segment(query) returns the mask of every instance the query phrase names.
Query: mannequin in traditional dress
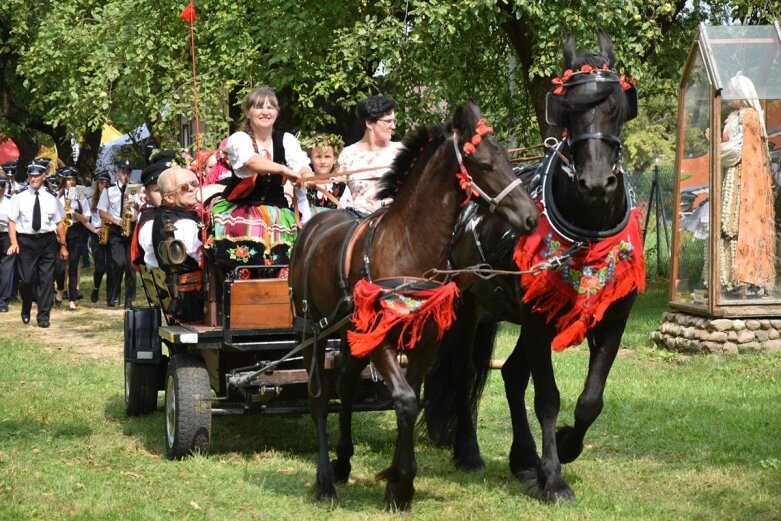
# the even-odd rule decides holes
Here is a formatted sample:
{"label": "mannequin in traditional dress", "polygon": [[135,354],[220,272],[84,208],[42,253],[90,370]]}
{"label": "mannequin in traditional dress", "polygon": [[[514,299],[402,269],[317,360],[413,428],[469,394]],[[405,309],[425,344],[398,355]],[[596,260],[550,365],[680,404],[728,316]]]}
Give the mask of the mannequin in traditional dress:
{"label": "mannequin in traditional dress", "polygon": [[775,248],[776,242],[774,201],[766,131],[763,112],[754,86],[750,79],[739,72],[729,82],[726,93],[731,98],[728,103],[733,110],[727,117],[724,124],[721,147],[722,189],[720,259],[722,288],[730,297],[765,296],[773,289],[775,280]]}

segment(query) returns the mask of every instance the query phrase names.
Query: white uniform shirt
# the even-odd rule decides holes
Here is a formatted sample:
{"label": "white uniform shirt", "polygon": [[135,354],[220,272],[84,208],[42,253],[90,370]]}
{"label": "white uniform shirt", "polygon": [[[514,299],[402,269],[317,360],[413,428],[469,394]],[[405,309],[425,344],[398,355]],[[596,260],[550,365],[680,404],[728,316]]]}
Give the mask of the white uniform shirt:
{"label": "white uniform shirt", "polygon": [[[81,213],[85,217],[91,222],[92,218],[92,213],[90,207],[90,202],[87,198],[83,196],[80,201],[81,207],[81,212],[79,212],[79,202],[75,199],[71,201],[71,207],[74,213]],[[65,208],[65,198],[64,194],[59,197],[60,202]],[[73,224],[80,223],[81,225],[81,222],[77,220],[75,216],[71,219],[73,219]]]}
{"label": "white uniform shirt", "polygon": [[[123,211],[122,204],[122,193],[119,184],[114,184],[105,188],[101,194],[97,207],[98,210],[104,211],[121,220]],[[125,203],[128,199],[127,195],[125,197]]]}
{"label": "white uniform shirt", "polygon": [[46,190],[43,186],[38,190],[41,213],[41,228],[36,232],[32,227],[33,211],[35,203],[35,190],[29,185],[26,190],[15,195],[11,199],[11,207],[8,219],[16,223],[16,232],[23,234],[42,234],[56,231],[57,224],[63,219],[64,213],[63,206],[57,197]]}
{"label": "white uniform shirt", "polygon": [[[10,210],[11,205],[10,198],[4,197],[0,198],[0,233],[4,233],[8,231],[8,214]],[[4,254],[4,252],[0,252],[0,253]]]}
{"label": "white uniform shirt", "polygon": [[149,219],[141,225],[138,234],[138,243],[144,252],[143,260],[147,267],[152,268],[158,268],[159,266],[155,253],[155,246],[152,239],[152,232],[154,219]]}

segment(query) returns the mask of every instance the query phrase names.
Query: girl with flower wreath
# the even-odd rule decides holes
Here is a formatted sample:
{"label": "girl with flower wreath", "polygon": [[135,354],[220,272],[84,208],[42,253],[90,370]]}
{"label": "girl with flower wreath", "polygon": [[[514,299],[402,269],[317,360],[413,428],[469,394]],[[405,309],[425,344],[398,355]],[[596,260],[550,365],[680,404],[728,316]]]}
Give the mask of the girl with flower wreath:
{"label": "girl with flower wreath", "polygon": [[[310,163],[315,175],[322,179],[328,176],[338,178],[339,164],[337,159],[343,148],[343,139],[338,135],[320,133],[302,141],[302,147],[309,152]],[[347,183],[334,181],[324,184],[306,183],[306,179],[302,180],[307,188],[307,199],[311,214],[319,213],[324,210],[339,208],[339,200]],[[302,225],[306,222],[302,219]]]}

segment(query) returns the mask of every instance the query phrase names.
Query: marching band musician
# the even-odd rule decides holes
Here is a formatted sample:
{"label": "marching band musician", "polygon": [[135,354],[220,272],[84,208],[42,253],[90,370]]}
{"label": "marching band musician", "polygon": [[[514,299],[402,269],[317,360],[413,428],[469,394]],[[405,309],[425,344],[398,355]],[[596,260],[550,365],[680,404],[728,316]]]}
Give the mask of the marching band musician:
{"label": "marching band musician", "polygon": [[113,264],[113,293],[109,299],[108,306],[118,306],[121,290],[123,275],[125,280],[125,308],[130,307],[135,297],[136,287],[135,273],[130,262],[130,245],[132,233],[123,236],[123,220],[126,207],[137,207],[137,203],[125,194],[128,184],[128,179],[132,169],[130,162],[126,160],[117,164],[117,182],[105,189],[101,195],[97,208],[101,219],[110,222],[109,245],[110,256]]}
{"label": "marching band musician", "polygon": [[[69,310],[75,310],[78,296],[79,266],[83,249],[83,245],[89,233],[95,234],[99,231],[90,224],[91,211],[89,203],[84,195],[76,197],[75,188],[78,174],[78,170],[73,167],[65,167],[58,172],[62,179],[61,184],[60,200],[64,207],[70,206],[70,224],[66,230],[66,240],[68,248],[67,273],[67,282],[69,306]],[[65,263],[63,262],[57,276],[60,280],[56,281],[58,288],[63,288],[65,276]],[[56,300],[62,300],[62,294],[59,294]],[[70,196],[70,204],[66,201]],[[65,221],[69,219],[66,214]]]}
{"label": "marching band musician", "polygon": [[6,197],[10,186],[5,179],[0,179],[0,312],[8,312],[8,307],[12,296],[12,292],[16,255],[12,255],[6,254],[10,247],[10,240],[8,234],[8,214],[10,210],[10,197]]}
{"label": "marching band musician", "polygon": [[[60,257],[67,260],[68,252],[63,221],[63,208],[57,197],[43,188],[47,168],[41,163],[34,161],[27,167],[29,185],[25,190],[12,197],[8,219],[8,229],[10,244],[6,255],[19,254],[20,292],[22,301],[21,318],[24,324],[29,324],[32,303],[34,295],[37,303],[37,326],[44,328],[49,327],[50,312],[53,298],[54,274],[54,265],[57,260],[58,243]],[[37,287],[32,286],[37,277]]]}
{"label": "marching band musician", "polygon": [[158,268],[157,261],[152,244],[152,223],[156,214],[156,209],[162,204],[162,196],[158,183],[158,179],[163,172],[174,164],[177,153],[175,150],[164,150],[157,153],[151,163],[142,171],[141,181],[146,191],[146,201],[139,211],[138,221],[131,246],[131,261],[134,268],[138,269],[139,265],[143,264],[151,268]]}
{"label": "marching band musician", "polygon": [[106,293],[107,303],[111,302],[113,295],[113,271],[110,253],[108,245],[100,244],[99,236],[102,225],[102,221],[97,206],[103,191],[108,187],[111,179],[110,175],[107,171],[103,170],[96,173],[93,178],[94,184],[90,207],[91,213],[90,223],[97,232],[90,235],[89,240],[89,246],[93,259],[95,265],[93,275],[93,288],[90,299],[94,304],[98,301],[100,288],[104,274],[106,277]]}
{"label": "marching band musician", "polygon": [[[192,171],[179,167],[173,167],[164,171],[160,176],[158,182],[163,199],[162,204],[154,219],[152,229],[152,244],[148,245],[156,256],[158,265],[169,275],[175,270],[176,297],[171,300],[167,313],[177,319],[186,322],[203,322],[202,272],[200,265],[202,253],[202,244],[200,234],[200,220],[196,210],[198,204],[197,195],[200,183]],[[186,260],[179,266],[172,266],[166,263],[167,259],[160,255],[160,246],[167,239],[175,239],[181,241],[187,254]],[[173,236],[163,228],[170,224],[174,225]]]}
{"label": "marching band musician", "polygon": [[17,161],[12,161],[3,164],[2,169],[5,175],[6,184],[5,193],[5,197],[9,199],[15,193],[23,189],[23,185],[15,180],[16,179]]}

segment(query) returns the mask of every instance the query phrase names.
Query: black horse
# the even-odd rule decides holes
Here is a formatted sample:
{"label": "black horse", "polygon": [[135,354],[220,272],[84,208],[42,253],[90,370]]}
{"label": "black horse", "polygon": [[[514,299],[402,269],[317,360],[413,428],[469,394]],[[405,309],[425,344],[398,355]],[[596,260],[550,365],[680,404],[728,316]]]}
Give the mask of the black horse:
{"label": "black horse", "polygon": [[[477,404],[485,382],[498,321],[508,321],[523,325],[515,348],[501,369],[512,420],[513,440],[510,455],[510,470],[531,492],[537,491],[542,499],[554,502],[574,500],[574,492],[561,476],[561,463],[571,462],[581,454],[585,432],[602,411],[604,386],[616,354],[637,290],[644,287],[643,249],[622,243],[601,256],[602,267],[588,264],[608,239],[639,229],[629,189],[621,170],[621,125],[636,115],[637,99],[633,86],[613,69],[614,59],[611,40],[599,32],[600,54],[576,50],[574,37],[570,36],[564,46],[566,74],[553,82],[558,85],[548,96],[547,123],[565,128],[569,136],[556,144],[548,140],[549,150],[539,168],[526,170],[544,212],[540,227],[546,222],[561,235],[550,234],[538,240],[549,248],[540,257],[547,262],[532,265],[539,273],[516,276],[503,275],[476,283],[464,294],[456,325],[446,334],[437,361],[425,380],[425,418],[430,436],[435,443],[454,446],[454,464],[463,470],[478,470],[484,467],[475,432]],[[512,256],[517,241],[505,224],[475,206],[454,238],[451,261],[460,268],[488,262],[496,269],[518,270]],[[555,428],[561,401],[552,368],[551,346],[557,349],[579,343],[585,335],[590,351],[588,374],[576,407],[574,426]],[[558,288],[539,299],[529,299],[531,293],[545,292],[554,274],[586,299],[586,307],[560,302]],[[534,383],[536,414],[542,428],[542,453],[540,458],[529,425],[525,407],[525,392],[531,375]],[[617,286],[612,278],[623,277],[621,296],[603,303],[603,309],[591,313],[588,299],[603,286]],[[630,273],[616,274],[618,264],[631,259]],[[575,246],[553,251],[562,237]]]}

